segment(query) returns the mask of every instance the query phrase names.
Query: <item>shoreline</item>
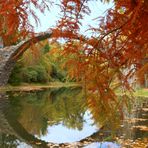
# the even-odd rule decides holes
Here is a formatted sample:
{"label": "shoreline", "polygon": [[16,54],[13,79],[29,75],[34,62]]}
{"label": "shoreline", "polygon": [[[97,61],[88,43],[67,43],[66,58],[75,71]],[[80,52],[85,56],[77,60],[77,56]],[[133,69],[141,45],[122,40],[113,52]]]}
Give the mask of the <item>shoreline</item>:
{"label": "shoreline", "polygon": [[[23,92],[32,91],[37,91],[53,88],[70,87],[82,87],[82,83],[70,82],[64,82],[66,83],[58,82],[49,82],[51,83],[43,84],[39,84],[41,83],[35,84],[31,83],[31,84],[26,83],[22,83],[21,85],[12,86],[12,85],[1,86],[0,88],[0,92],[16,91],[25,91]],[[148,90],[147,88],[143,88],[141,89],[137,89],[137,90],[133,92],[133,96],[136,97],[148,97]],[[119,96],[121,95],[120,92],[117,92],[118,97]]]}
{"label": "shoreline", "polygon": [[27,83],[15,86],[10,85],[2,86],[0,88],[0,92],[11,91],[34,91],[47,89],[54,88],[69,87],[82,87],[82,84],[78,83],[72,83],[74,82],[70,83],[71,82],[66,83],[56,82],[51,82],[53,83],[43,84],[29,84]]}

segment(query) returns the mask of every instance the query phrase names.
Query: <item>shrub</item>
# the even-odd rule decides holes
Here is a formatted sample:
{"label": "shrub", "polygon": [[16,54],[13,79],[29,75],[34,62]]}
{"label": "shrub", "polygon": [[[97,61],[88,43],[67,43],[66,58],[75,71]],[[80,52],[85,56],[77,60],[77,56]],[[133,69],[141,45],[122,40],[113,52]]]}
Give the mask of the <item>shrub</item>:
{"label": "shrub", "polygon": [[9,83],[13,85],[19,85],[22,81],[22,79],[20,73],[22,68],[22,64],[18,63],[17,62],[10,76],[8,83]]}
{"label": "shrub", "polygon": [[33,82],[37,82],[37,77],[38,73],[33,69],[35,68],[29,67],[25,68],[23,68],[22,71],[22,80],[25,82],[29,82],[27,83]]}

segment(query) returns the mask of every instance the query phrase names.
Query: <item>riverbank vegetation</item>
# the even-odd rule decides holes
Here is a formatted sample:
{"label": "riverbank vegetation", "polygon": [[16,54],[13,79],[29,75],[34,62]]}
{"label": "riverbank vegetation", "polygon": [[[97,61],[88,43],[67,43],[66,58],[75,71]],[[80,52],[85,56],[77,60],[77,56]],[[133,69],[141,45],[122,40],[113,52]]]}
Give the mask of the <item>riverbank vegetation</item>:
{"label": "riverbank vegetation", "polygon": [[47,40],[35,45],[30,49],[32,50],[27,50],[24,54],[17,62],[13,70],[9,80],[9,84],[14,85],[19,85],[22,83],[41,83],[46,84],[50,82],[60,82],[75,81],[71,79],[69,79],[67,74],[67,70],[63,68],[61,68],[60,64],[64,64],[64,57],[62,57],[61,53],[62,47],[58,42],[52,43],[49,44],[48,40]]}
{"label": "riverbank vegetation", "polygon": [[[84,86],[84,79],[76,79],[75,74],[70,75],[69,71],[71,70],[74,71],[77,65],[73,65],[73,61],[71,64],[67,63],[70,59],[74,59],[72,55],[67,55],[67,57],[66,58],[64,54],[63,56],[63,50],[64,46],[65,45],[58,42],[54,42],[47,40],[46,40],[31,46],[30,50],[27,50],[23,55],[17,62],[10,76],[9,80],[9,84],[5,87],[1,87],[1,91],[26,91],[39,90],[51,88],[70,87],[82,87],[82,83]],[[147,97],[148,95],[148,90],[145,88],[137,89],[133,92],[133,96],[140,96]],[[123,95],[122,91],[118,89],[118,84],[116,80],[112,87],[116,88],[117,85],[116,94],[119,95]],[[130,95],[131,94],[127,91],[126,95]]]}

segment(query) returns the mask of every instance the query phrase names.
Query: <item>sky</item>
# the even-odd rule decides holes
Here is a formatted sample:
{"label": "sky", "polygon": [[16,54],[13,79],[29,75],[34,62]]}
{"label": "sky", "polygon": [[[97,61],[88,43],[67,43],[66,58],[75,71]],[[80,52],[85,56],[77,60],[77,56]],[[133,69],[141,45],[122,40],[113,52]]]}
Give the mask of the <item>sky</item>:
{"label": "sky", "polygon": [[[44,14],[43,14],[38,11],[36,11],[36,13],[40,20],[40,25],[38,26],[36,26],[34,21],[31,16],[30,18],[30,21],[33,26],[34,26],[35,32],[41,32],[45,31],[50,28],[55,26],[57,21],[58,21],[60,14],[60,10],[58,6],[53,6],[50,8],[50,12],[46,10]],[[99,2],[101,1],[96,1],[94,0],[92,3],[92,1],[88,3],[91,11],[91,14],[89,16],[87,15],[86,14],[82,23],[82,25],[80,29],[82,33],[86,33],[85,31],[87,30],[89,25],[96,26],[97,24],[98,23],[92,20],[99,16],[103,16],[107,13],[104,12],[109,8],[113,7],[113,3],[106,4]],[[57,1],[58,3],[58,0]]]}
{"label": "sky", "polygon": [[36,137],[47,142],[61,143],[73,142],[78,141],[87,137],[91,135],[100,129],[97,126],[93,125],[94,121],[93,122],[92,117],[89,111],[86,111],[84,116],[83,121],[86,121],[84,122],[83,123],[83,128],[81,130],[69,128],[64,125],[62,124],[64,123],[60,123],[56,125],[50,126],[49,125],[47,130],[48,130],[47,134],[40,137]]}

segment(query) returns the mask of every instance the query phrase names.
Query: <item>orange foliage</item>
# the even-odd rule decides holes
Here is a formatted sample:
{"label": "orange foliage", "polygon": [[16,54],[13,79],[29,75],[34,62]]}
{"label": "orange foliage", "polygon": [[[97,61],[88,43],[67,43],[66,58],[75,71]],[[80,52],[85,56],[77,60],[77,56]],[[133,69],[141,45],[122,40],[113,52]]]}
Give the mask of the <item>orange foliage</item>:
{"label": "orange foliage", "polygon": [[[111,109],[114,107],[109,105],[112,100],[116,103],[117,97],[114,90],[117,86],[125,90],[132,91],[131,84],[136,71],[140,68],[141,63],[148,53],[148,28],[147,30],[148,22],[148,0],[121,0],[115,1],[115,8],[108,10],[108,14],[104,17],[98,17],[99,22],[97,27],[89,29],[96,35],[89,38],[87,38],[83,35],[79,35],[79,31],[81,23],[81,19],[83,19],[83,13],[89,13],[89,9],[86,1],[82,0],[73,1],[75,0],[68,0],[70,1],[63,0],[61,5],[63,13],[63,17],[58,23],[57,30],[62,32],[59,37],[66,38],[66,45],[63,52],[67,54],[74,55],[73,59],[69,59],[66,64],[68,68],[70,74],[74,77],[79,77],[78,80],[83,77],[83,81],[85,81],[85,87],[90,94],[95,94],[97,101],[102,100],[106,104],[108,104],[108,108]],[[90,107],[94,109],[96,104],[94,99],[92,97],[88,97],[88,103]],[[63,35],[68,32],[67,37]],[[79,40],[76,45],[73,43]],[[120,102],[127,102],[124,99]],[[72,70],[70,66],[74,67]],[[98,32],[97,37],[96,32]],[[93,103],[89,103],[93,101]]]}
{"label": "orange foliage", "polygon": [[[39,21],[39,20],[35,13],[35,12],[31,6],[31,5],[42,12],[46,9],[50,7],[47,4],[47,0],[41,0],[39,3],[38,0],[1,0],[0,3],[0,36],[3,38],[5,46],[6,45],[10,45],[21,39],[27,35],[29,31],[30,32],[33,32],[33,26],[30,24],[29,19],[29,15],[33,15],[32,16],[35,20],[38,25]],[[48,3],[49,5],[49,2]]]}

